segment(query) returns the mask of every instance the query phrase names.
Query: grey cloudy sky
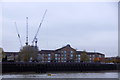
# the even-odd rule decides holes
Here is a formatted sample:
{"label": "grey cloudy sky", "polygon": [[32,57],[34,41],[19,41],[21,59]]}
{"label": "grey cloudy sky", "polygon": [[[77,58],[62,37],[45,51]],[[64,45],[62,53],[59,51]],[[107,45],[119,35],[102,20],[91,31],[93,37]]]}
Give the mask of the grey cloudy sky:
{"label": "grey cloudy sky", "polygon": [[43,49],[55,49],[59,48],[68,44],[71,44],[72,47],[78,50],[95,51],[105,53],[106,56],[117,56],[118,54],[118,7],[117,2],[77,2],[79,3],[71,2],[72,3],[66,2],[61,2],[57,3],[53,2],[39,3],[41,2],[35,3],[29,3],[25,2],[21,3],[16,3],[10,2],[12,3],[4,3],[2,4],[3,22],[3,34],[2,44],[5,52],[6,51],[19,51],[20,47],[20,44],[17,35],[14,23],[15,20],[17,23],[18,28],[21,35],[22,42],[25,46],[26,22],[26,17],[29,17],[29,43],[31,44],[33,38],[35,34],[41,20],[43,14],[46,8],[48,10],[38,36],[38,45],[40,50]]}

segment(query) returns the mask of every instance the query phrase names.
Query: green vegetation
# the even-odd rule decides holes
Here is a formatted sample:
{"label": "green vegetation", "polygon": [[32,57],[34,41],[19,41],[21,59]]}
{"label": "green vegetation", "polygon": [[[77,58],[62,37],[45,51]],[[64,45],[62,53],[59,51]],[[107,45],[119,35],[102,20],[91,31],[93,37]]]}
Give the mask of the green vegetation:
{"label": "green vegetation", "polygon": [[89,57],[86,52],[87,51],[83,51],[83,53],[81,53],[80,59],[81,57],[81,62],[88,62],[89,61]]}
{"label": "green vegetation", "polygon": [[1,47],[0,49],[0,61],[7,61],[7,57],[3,49]]}
{"label": "green vegetation", "polygon": [[0,56],[1,54],[0,58],[5,58],[6,54],[4,52],[2,48],[0,48]]}
{"label": "green vegetation", "polygon": [[105,60],[105,63],[120,63],[120,57],[118,55],[117,57],[111,58]]}

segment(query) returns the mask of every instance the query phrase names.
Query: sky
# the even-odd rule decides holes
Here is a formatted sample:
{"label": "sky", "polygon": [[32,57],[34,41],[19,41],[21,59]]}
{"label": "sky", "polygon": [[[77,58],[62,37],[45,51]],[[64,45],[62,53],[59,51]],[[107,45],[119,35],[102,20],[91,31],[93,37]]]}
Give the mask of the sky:
{"label": "sky", "polygon": [[20,43],[17,34],[16,29],[14,23],[15,21],[17,24],[18,29],[21,36],[22,44],[25,45],[26,35],[26,17],[28,17],[29,37],[29,43],[30,45],[32,41],[39,25],[43,15],[47,8],[47,12],[44,20],[37,37],[38,39],[38,44],[39,50],[43,50],[52,49],[52,50],[60,48],[69,44],[74,48],[80,51],[84,50],[92,52],[93,51],[100,52],[104,54],[108,57],[113,56],[117,56],[118,54],[118,7],[117,2],[30,2],[32,3],[26,2],[10,2],[2,3],[2,21],[3,25],[2,30],[2,46],[5,52],[6,51],[19,51],[20,49]]}

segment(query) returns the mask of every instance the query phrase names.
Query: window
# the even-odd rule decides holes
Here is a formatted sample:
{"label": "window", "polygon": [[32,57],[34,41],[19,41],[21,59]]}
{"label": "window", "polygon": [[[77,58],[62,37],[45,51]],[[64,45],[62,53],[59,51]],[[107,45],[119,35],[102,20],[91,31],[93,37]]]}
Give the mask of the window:
{"label": "window", "polygon": [[66,54],[63,55],[66,56]]}
{"label": "window", "polygon": [[60,58],[57,59],[60,60]]}
{"label": "window", "polygon": [[48,56],[51,56],[51,54],[48,54]]}
{"label": "window", "polygon": [[66,57],[66,54],[64,54],[64,57]]}
{"label": "window", "polygon": [[60,55],[63,57],[63,54]]}
{"label": "window", "polygon": [[51,60],[50,56],[49,58],[48,56],[48,60]]}
{"label": "window", "polygon": [[57,57],[57,54],[55,54],[55,57]]}
{"label": "window", "polygon": [[57,58],[54,59],[57,60]]}
{"label": "window", "polygon": [[80,60],[80,58],[77,59]]}
{"label": "window", "polygon": [[70,51],[70,53],[73,53],[73,51]]}
{"label": "window", "polygon": [[63,58],[60,59],[63,60]]}
{"label": "window", "polygon": [[66,57],[63,59],[66,60]]}
{"label": "window", "polygon": [[72,57],[69,59],[74,59]]}
{"label": "window", "polygon": [[89,59],[92,60],[92,58]]}
{"label": "window", "polygon": [[48,62],[50,62],[49,60]]}
{"label": "window", "polygon": [[101,55],[98,56],[101,57]]}
{"label": "window", "polygon": [[91,55],[88,56],[91,57]]}
{"label": "window", "polygon": [[73,57],[73,54],[69,55],[72,57]]}
{"label": "window", "polygon": [[60,57],[60,54],[58,54],[58,57]]}
{"label": "window", "polygon": [[80,60],[77,61],[80,62]]}
{"label": "window", "polygon": [[63,52],[66,53],[66,51]]}
{"label": "window", "polygon": [[77,56],[80,57],[80,54]]}

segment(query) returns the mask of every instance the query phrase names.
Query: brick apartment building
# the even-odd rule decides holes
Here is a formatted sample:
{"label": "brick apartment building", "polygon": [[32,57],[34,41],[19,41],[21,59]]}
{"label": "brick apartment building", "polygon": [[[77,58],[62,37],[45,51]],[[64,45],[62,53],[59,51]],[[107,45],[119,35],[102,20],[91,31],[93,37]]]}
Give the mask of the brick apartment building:
{"label": "brick apartment building", "polygon": [[[39,52],[39,56],[42,56],[38,58],[40,59],[39,60],[42,62],[80,62],[81,60],[81,54],[85,51],[77,51],[77,50],[73,48],[72,48],[69,44],[61,48],[54,50],[42,50]],[[87,56],[89,56],[89,62],[94,62],[94,59],[97,58],[104,59],[105,57],[105,55],[101,53],[95,52],[86,52]]]}

